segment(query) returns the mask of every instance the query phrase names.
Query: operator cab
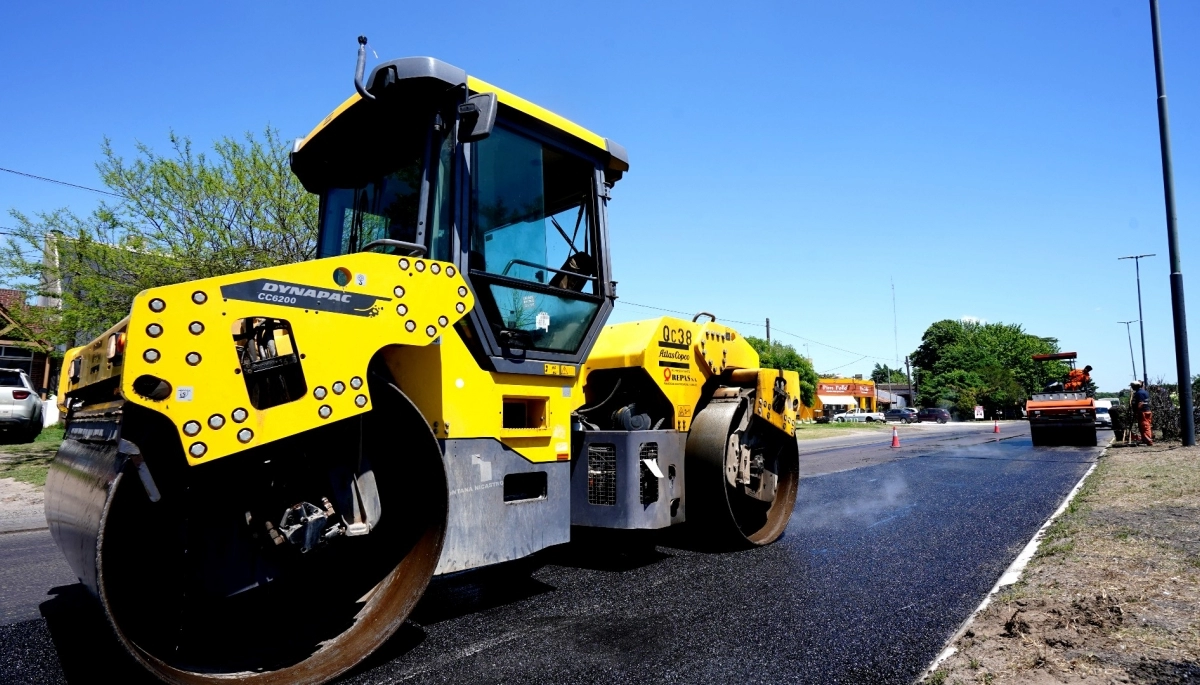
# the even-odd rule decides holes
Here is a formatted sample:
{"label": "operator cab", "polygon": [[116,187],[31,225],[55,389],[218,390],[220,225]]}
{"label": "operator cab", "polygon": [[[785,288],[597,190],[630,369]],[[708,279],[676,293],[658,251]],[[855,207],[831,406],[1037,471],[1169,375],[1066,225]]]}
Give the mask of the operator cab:
{"label": "operator cab", "polygon": [[307,189],[320,195],[318,258],[367,250],[453,262],[465,276],[476,295],[476,308],[458,324],[459,333],[482,365],[498,371],[543,374],[544,362],[580,364],[611,310],[615,294],[609,266],[606,219],[607,192],[628,167],[623,148],[541,108],[467,75],[461,70],[431,58],[408,58],[378,65],[366,83],[364,96],[353,96],[292,150],[292,168]]}

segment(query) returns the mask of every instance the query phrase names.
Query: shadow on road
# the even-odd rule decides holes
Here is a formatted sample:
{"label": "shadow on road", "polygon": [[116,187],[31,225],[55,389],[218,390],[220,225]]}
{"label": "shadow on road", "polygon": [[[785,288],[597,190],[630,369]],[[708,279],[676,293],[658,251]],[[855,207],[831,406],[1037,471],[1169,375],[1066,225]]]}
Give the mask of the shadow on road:
{"label": "shadow on road", "polygon": [[47,654],[45,660],[59,662],[66,683],[97,683],[97,674],[103,674],[106,681],[142,685],[156,683],[125,651],[118,641],[106,619],[99,602],[80,584],[52,588],[49,592],[54,597],[39,606],[57,654]]}
{"label": "shadow on road", "polygon": [[527,559],[440,577],[433,579],[411,616],[411,620],[421,625],[431,625],[530,598],[557,589],[530,577],[539,565]]}

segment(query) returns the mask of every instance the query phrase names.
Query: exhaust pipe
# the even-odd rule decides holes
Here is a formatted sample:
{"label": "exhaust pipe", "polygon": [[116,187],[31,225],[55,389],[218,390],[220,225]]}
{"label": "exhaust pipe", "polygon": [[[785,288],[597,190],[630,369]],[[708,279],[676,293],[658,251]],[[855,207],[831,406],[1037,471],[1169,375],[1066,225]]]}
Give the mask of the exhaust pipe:
{"label": "exhaust pipe", "polygon": [[356,90],[361,97],[366,100],[376,100],[375,96],[368,92],[363,83],[366,56],[365,52],[366,48],[367,40],[365,36],[361,35],[357,38],[359,44],[355,77],[354,84]]}

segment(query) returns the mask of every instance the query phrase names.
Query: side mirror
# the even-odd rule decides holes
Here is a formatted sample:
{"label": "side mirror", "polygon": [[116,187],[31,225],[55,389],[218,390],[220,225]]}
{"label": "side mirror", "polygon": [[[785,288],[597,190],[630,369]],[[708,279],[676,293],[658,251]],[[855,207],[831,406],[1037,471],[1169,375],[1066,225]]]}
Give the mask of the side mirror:
{"label": "side mirror", "polygon": [[498,107],[496,93],[480,93],[467,98],[466,102],[458,106],[459,119],[458,138],[460,142],[471,142],[483,139],[489,136],[494,126]]}

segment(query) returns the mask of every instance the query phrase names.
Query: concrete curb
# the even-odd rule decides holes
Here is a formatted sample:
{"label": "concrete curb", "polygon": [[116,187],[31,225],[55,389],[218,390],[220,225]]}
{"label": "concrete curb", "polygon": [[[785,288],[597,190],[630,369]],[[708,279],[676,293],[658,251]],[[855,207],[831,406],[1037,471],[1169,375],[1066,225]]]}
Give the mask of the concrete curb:
{"label": "concrete curb", "polygon": [[1085,481],[1095,470],[1113,442],[1111,439],[1098,456],[1096,461],[1078,481],[1059,506],[1035,533],[1027,544],[1000,577],[996,583],[978,606],[946,642],[944,648],[923,672],[913,681],[915,685],[921,683],[936,670],[941,663],[957,652],[954,645],[965,633],[974,622],[977,616],[988,607],[995,595],[1005,588],[1016,583],[1020,578],[1024,570],[1035,554],[1046,532],[1058,517],[1062,515],[1081,489]]}

